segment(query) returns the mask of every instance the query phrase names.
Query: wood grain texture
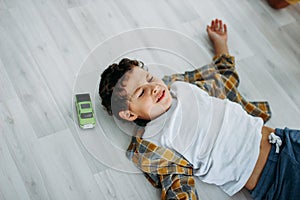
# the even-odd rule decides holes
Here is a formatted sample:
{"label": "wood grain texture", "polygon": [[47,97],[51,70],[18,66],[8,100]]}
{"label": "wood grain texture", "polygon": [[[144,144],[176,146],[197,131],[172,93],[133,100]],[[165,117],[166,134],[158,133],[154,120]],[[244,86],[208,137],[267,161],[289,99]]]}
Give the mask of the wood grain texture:
{"label": "wood grain texture", "polygon": [[[79,199],[160,199],[160,191],[152,187],[140,172],[131,169],[124,155],[126,144],[130,138],[121,131],[116,131],[115,121],[104,114],[97,95],[97,86],[101,71],[112,61],[118,60],[121,55],[141,59],[156,72],[161,74],[180,71],[207,64],[214,53],[205,30],[211,19],[218,18],[223,19],[229,26],[229,50],[236,58],[237,69],[240,75],[240,92],[250,100],[266,100],[270,102],[273,116],[268,125],[274,127],[300,128],[300,3],[279,11],[269,7],[265,0],[213,0],[207,1],[185,0],[134,0],[130,1],[120,0],[0,0],[0,199]],[[96,111],[98,122],[94,131],[82,131],[78,130],[74,101],[74,92],[90,91]],[[197,188],[202,200],[216,199],[247,200],[251,199],[247,191],[243,190],[232,197],[228,196],[217,187],[197,181]],[[141,34],[128,36],[125,32],[148,27],[176,32],[165,35],[152,32],[150,36]]]}
{"label": "wood grain texture", "polygon": [[[31,124],[19,99],[13,99],[1,104],[1,139],[6,145],[8,155],[13,159],[13,164],[10,171],[6,172],[7,179],[11,179],[15,182],[15,181],[19,181],[19,185],[10,185],[14,188],[10,188],[10,190],[15,190],[19,192],[11,195],[15,195],[27,197],[31,199],[49,199],[47,189],[36,162],[32,152],[32,145],[36,139],[35,133]],[[1,188],[5,191],[9,185],[1,185]],[[21,181],[12,178],[16,176],[21,178]],[[24,188],[26,188],[26,192],[24,194],[20,193],[21,188],[24,193]],[[17,173],[12,171],[13,167],[17,169]],[[6,194],[4,199],[9,199],[6,196],[10,194]],[[5,170],[5,164],[4,166],[0,169]]]}

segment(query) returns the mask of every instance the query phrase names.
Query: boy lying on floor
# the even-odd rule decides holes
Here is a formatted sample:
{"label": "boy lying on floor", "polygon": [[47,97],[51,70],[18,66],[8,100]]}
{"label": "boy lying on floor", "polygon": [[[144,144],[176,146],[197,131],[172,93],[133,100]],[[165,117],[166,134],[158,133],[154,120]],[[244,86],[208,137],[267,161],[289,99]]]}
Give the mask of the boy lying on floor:
{"label": "boy lying on floor", "polygon": [[229,54],[227,44],[227,27],[221,20],[215,19],[207,29],[208,35],[214,46],[215,54],[212,64],[203,67],[194,71],[165,77],[162,81],[143,69],[143,63],[135,60],[123,59],[117,64],[110,65],[102,74],[99,88],[99,92],[103,105],[109,114],[121,119],[145,125],[143,134],[133,138],[127,152],[127,156],[143,171],[148,179],[154,186],[162,188],[161,199],[197,199],[198,195],[194,187],[194,176],[205,182],[217,185],[229,195],[233,195],[244,187],[248,189],[254,199],[294,199],[300,196],[300,166],[299,162],[300,140],[300,131],[287,129],[273,129],[263,125],[270,117],[270,111],[267,102],[247,102],[237,90],[239,80],[235,67],[234,58]]}

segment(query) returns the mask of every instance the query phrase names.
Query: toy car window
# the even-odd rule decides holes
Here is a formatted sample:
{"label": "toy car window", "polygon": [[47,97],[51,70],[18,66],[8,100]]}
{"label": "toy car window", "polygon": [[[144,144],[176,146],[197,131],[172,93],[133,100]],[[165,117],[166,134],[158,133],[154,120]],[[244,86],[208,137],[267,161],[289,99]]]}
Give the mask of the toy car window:
{"label": "toy car window", "polygon": [[88,108],[90,108],[90,104],[81,104],[81,108],[83,109]]}
{"label": "toy car window", "polygon": [[93,113],[91,112],[87,113],[81,113],[81,115],[80,115],[82,119],[91,118],[93,117]]}
{"label": "toy car window", "polygon": [[90,96],[89,94],[77,94],[76,96],[77,102],[90,101],[91,101]]}

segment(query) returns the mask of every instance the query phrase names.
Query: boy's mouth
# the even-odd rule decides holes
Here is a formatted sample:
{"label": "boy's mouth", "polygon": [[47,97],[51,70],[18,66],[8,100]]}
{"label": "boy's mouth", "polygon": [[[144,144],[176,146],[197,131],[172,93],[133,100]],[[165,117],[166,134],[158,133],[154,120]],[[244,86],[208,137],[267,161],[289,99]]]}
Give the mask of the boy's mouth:
{"label": "boy's mouth", "polygon": [[158,96],[158,98],[157,103],[161,101],[165,96],[165,91],[163,90]]}

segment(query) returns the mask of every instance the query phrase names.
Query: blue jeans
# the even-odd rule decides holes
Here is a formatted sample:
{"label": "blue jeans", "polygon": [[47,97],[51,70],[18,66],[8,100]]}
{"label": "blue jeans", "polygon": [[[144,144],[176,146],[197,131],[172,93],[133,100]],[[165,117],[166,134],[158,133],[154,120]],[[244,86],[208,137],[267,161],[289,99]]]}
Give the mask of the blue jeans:
{"label": "blue jeans", "polygon": [[300,200],[300,130],[293,130],[286,128],[284,129],[276,129],[275,134],[281,138],[282,142],[279,153],[275,153],[276,146],[273,144],[266,164],[263,171],[260,179],[257,185],[250,193],[252,197],[256,200]]}

